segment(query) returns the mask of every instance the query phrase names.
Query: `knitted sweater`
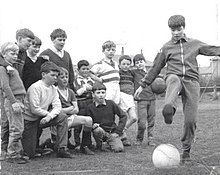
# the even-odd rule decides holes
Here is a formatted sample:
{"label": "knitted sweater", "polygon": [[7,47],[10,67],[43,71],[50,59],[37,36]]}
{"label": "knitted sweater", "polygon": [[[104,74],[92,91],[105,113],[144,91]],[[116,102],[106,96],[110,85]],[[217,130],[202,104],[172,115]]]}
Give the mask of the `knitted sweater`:
{"label": "knitted sweater", "polygon": [[125,71],[124,71],[120,69],[119,73],[120,75],[120,91],[130,95],[133,95],[134,93],[134,76],[132,71],[131,70]]}
{"label": "knitted sweater", "polygon": [[[61,103],[59,97],[59,95],[55,86],[47,86],[42,80],[38,80],[38,81],[31,85],[28,89],[27,94],[25,100],[25,108],[24,117],[25,119],[30,121],[34,121],[38,120],[47,115],[48,115],[52,118],[54,118],[60,113],[62,106],[61,108]],[[51,108],[51,110],[48,109]]]}
{"label": "knitted sweater", "polygon": [[0,85],[6,97],[11,103],[12,104],[16,102],[17,102],[16,97],[18,95],[24,95],[25,97],[26,92],[24,86],[17,70],[16,69],[11,73],[8,74],[6,68],[2,66],[0,66],[0,74],[1,76],[0,81]]}
{"label": "knitted sweater", "polygon": [[40,70],[42,64],[48,60],[43,59],[42,57],[38,57],[36,62],[34,62],[28,57],[27,56],[23,69],[23,73],[22,80],[26,90],[34,83],[39,80],[41,79],[41,75]]}
{"label": "knitted sweater", "polygon": [[[104,104],[96,106],[96,104],[95,103],[91,103],[88,107],[87,111],[87,115],[92,117],[93,121],[93,123],[97,123],[101,125],[99,126],[102,127],[105,131],[113,133],[116,133],[120,135],[122,134],[123,129],[125,126],[127,120],[127,116],[125,112],[116,104],[111,100],[104,100],[106,101],[106,105]],[[119,118],[118,126],[117,124],[116,126],[115,120],[115,116],[116,114]]]}
{"label": "knitted sweater", "polygon": [[49,60],[53,62],[59,66],[64,68],[68,70],[69,74],[69,84],[70,88],[74,90],[73,84],[74,78],[73,66],[72,61],[70,55],[67,51],[64,51],[64,56],[62,58],[55,53],[50,49],[47,49],[41,53],[40,56],[46,55],[49,56]]}

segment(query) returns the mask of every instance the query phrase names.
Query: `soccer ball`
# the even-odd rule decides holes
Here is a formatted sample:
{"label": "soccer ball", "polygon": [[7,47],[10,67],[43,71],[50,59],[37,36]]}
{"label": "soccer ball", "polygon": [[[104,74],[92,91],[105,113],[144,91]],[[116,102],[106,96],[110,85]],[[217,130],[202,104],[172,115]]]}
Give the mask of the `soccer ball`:
{"label": "soccer ball", "polygon": [[154,149],[152,156],[152,160],[155,167],[160,168],[171,168],[176,166],[179,165],[180,161],[180,154],[176,147],[170,144],[162,144],[158,146]]}
{"label": "soccer ball", "polygon": [[158,94],[160,94],[164,92],[166,88],[166,84],[164,79],[159,77],[157,78],[153,81],[151,85],[151,90],[152,88],[153,93]]}

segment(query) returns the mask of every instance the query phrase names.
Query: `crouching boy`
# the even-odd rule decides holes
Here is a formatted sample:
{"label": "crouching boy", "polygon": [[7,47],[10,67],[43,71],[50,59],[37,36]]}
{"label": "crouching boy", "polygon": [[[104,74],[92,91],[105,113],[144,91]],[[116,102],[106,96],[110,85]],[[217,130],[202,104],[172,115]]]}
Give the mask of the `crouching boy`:
{"label": "crouching boy", "polygon": [[[95,82],[92,89],[93,94],[93,98],[94,102],[88,106],[87,113],[87,115],[92,117],[93,121],[93,136],[96,142],[96,149],[101,151],[102,149],[102,142],[107,142],[107,143],[110,147],[111,150],[115,152],[120,152],[124,151],[124,147],[120,137],[122,134],[123,129],[125,126],[127,119],[126,113],[122,111],[122,109],[111,100],[105,100],[106,94],[106,88],[104,84],[97,82]],[[115,120],[115,115],[119,116],[119,120],[118,125],[116,125]]]}
{"label": "crouching boy", "polygon": [[24,124],[24,129],[22,141],[24,151],[30,158],[34,158],[36,146],[38,139],[38,132],[43,128],[51,126],[56,126],[57,132],[57,137],[56,144],[58,149],[57,152],[57,157],[64,158],[74,158],[70,153],[66,151],[68,135],[68,124],[66,115],[60,113],[62,108],[57,89],[53,84],[57,82],[57,78],[59,71],[59,67],[57,67],[55,63],[49,61],[44,63],[41,67],[41,71],[42,79],[37,81],[29,87],[25,101]]}

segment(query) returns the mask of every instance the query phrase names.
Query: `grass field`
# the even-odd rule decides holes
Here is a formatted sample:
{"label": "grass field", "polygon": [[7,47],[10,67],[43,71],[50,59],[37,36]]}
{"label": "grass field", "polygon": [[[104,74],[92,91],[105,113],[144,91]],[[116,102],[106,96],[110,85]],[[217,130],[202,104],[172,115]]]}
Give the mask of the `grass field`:
{"label": "grass field", "polygon": [[[52,174],[56,175],[60,174],[65,175],[75,174],[80,175],[113,175],[159,175],[212,175],[220,174],[220,100],[211,101],[211,96],[205,94],[199,104],[199,111],[195,142],[193,145],[191,154],[192,162],[193,163],[185,165],[179,165],[178,167],[170,169],[162,169],[154,168],[151,158],[154,148],[147,146],[147,140],[145,139],[142,146],[136,146],[126,147],[124,153],[100,152],[93,156],[84,155],[79,153],[74,153],[78,156],[74,159],[67,159],[55,158],[55,154],[50,155],[42,158],[36,158],[29,163],[24,165],[17,165],[4,162],[0,163],[2,168],[1,173],[3,175],[8,175],[12,174],[21,175],[32,175],[36,174],[43,175]],[[165,125],[161,114],[164,98],[157,99],[157,114],[155,128],[155,140],[158,145],[162,143],[169,143],[175,145],[181,153],[181,144],[180,140],[182,135],[183,125],[183,115],[181,102],[179,98],[179,106],[172,125]],[[128,132],[128,135],[131,142],[135,141],[137,127],[135,123]],[[43,133],[42,139],[44,139],[48,133],[47,130]]]}

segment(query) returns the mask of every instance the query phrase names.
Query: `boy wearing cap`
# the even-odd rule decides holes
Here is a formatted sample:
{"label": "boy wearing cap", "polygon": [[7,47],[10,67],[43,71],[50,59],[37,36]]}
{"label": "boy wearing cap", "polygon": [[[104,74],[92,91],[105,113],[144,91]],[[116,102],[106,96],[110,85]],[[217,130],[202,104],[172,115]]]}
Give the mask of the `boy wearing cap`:
{"label": "boy wearing cap", "polygon": [[142,80],[140,86],[137,90],[135,94],[137,97],[141,93],[144,88],[149,86],[154,80],[160,72],[163,67],[167,64],[166,83],[166,87],[165,104],[162,111],[164,118],[166,124],[171,124],[175,113],[177,108],[177,99],[180,94],[182,97],[183,108],[184,118],[185,116],[184,125],[184,129],[182,139],[181,138],[183,151],[182,158],[182,162],[190,160],[190,154],[191,146],[193,142],[195,134],[196,126],[196,120],[198,112],[198,103],[200,95],[200,91],[198,65],[196,58],[199,54],[209,56],[220,56],[220,47],[208,45],[198,40],[187,37],[184,32],[185,26],[185,18],[181,15],[175,15],[170,17],[168,21],[168,25],[171,31],[172,39],[163,45],[162,49],[160,51],[156,56],[153,66],[145,76]]}

